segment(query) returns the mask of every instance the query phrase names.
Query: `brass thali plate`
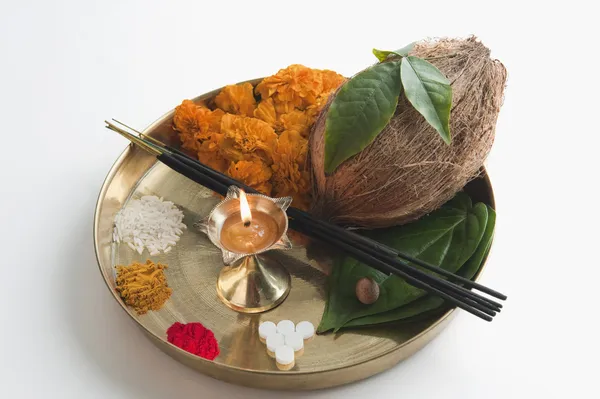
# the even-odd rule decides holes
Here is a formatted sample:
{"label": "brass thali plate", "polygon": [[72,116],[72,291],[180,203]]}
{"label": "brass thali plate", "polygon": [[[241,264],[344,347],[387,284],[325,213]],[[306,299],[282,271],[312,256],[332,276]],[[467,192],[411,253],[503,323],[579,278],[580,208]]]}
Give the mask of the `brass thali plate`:
{"label": "brass thali plate", "polygon": [[[290,319],[295,322],[309,320],[317,327],[325,305],[327,276],[330,269],[331,250],[317,243],[296,238],[293,250],[273,254],[288,268],[292,276],[291,292],[283,304],[269,312],[258,314],[241,314],[230,309],[218,300],[215,281],[223,265],[220,250],[213,246],[206,236],[191,226],[206,215],[219,200],[207,189],[174,172],[141,149],[130,145],[116,161],[105,180],[98,199],[94,223],[94,243],[100,271],[111,293],[121,306],[159,348],[177,360],[205,374],[224,381],[259,388],[294,390],[318,389],[341,385],[366,378],[389,368],[418,351],[442,331],[452,317],[453,310],[411,323],[364,328],[319,336],[306,344],[304,353],[291,371],[279,371],[257,336],[260,321]],[[140,256],[126,245],[119,245],[111,241],[115,214],[132,199],[143,195],[155,195],[174,202],[184,212],[187,229],[171,252],[151,257],[146,251]],[[135,260],[144,262],[148,259],[169,265],[165,273],[173,294],[162,309],[140,316],[125,306],[115,289],[115,265],[126,265]],[[167,342],[166,329],[175,322],[200,322],[213,331],[220,345],[220,354],[213,362],[194,356]],[[493,191],[484,170],[481,176],[465,188],[473,199],[494,206]],[[148,127],[144,132],[165,142],[176,144],[174,133],[171,126],[173,110]],[[214,91],[194,99],[199,101],[211,98],[219,91]]]}

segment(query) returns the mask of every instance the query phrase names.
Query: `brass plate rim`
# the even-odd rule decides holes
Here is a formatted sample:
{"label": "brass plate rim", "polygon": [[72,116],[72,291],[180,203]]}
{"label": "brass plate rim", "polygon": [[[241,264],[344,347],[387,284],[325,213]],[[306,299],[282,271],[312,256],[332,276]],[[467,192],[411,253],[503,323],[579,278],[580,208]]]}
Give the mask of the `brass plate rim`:
{"label": "brass plate rim", "polygon": [[[107,288],[119,305],[147,335],[183,356],[192,358],[212,367],[257,375],[289,377],[332,373],[355,368],[370,362],[387,358],[429,334],[435,331],[435,336],[447,326],[448,319],[452,316],[456,308],[450,309],[441,315],[426,328],[408,340],[387,351],[354,363],[319,371],[307,371],[299,370],[294,372],[274,370],[257,370],[221,364],[193,355],[167,341],[165,337],[159,336],[153,333],[140,322],[131,312],[112,288],[108,278],[102,268],[99,251],[100,247],[98,232],[100,209],[111,182],[127,158],[136,155],[135,151],[142,151],[129,144],[121,153],[111,167],[104,180],[98,195],[94,212],[93,235],[95,256],[97,265]],[[481,168],[481,176],[489,188],[490,206],[496,210],[495,199],[490,177],[485,167]],[[151,132],[173,114],[175,109],[171,109],[144,129],[142,133],[147,134]],[[490,248],[474,280],[478,282],[486,267],[488,258],[493,246],[493,239]],[[210,97],[222,89],[220,88],[198,96],[193,100],[200,100]],[[358,381],[374,374],[368,373],[361,378],[355,378],[350,381]],[[249,80],[244,82],[256,83],[263,78]],[[155,160],[148,168],[149,171],[159,161]],[[334,383],[327,386],[337,386],[341,383]],[[141,156],[153,157],[145,153]],[[436,332],[436,330],[442,325],[442,329]],[[224,379],[230,382],[235,382],[229,379]],[[399,360],[392,364],[397,364]],[[150,340],[155,344],[154,340]]]}

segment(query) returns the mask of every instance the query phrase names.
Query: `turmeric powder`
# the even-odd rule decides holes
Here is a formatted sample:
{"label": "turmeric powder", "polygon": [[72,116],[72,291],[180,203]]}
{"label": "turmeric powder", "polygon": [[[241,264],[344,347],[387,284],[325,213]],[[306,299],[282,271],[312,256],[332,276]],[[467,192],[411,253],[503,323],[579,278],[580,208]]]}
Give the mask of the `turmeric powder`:
{"label": "turmeric powder", "polygon": [[131,307],[140,315],[147,313],[150,310],[159,310],[169,298],[173,290],[168,287],[164,271],[168,266],[160,263],[154,264],[151,260],[147,260],[145,264],[134,262],[128,266],[117,265],[116,290],[127,305]]}
{"label": "turmeric powder", "polygon": [[306,161],[309,131],[329,97],[346,79],[334,71],[313,69],[294,64],[263,80],[254,87],[248,83],[227,86],[212,100],[213,109],[208,108],[205,103],[196,104],[186,99],[176,108],[172,126],[178,133],[183,149],[195,153],[200,161],[268,195],[281,196],[293,196],[293,206],[307,210],[311,204],[310,175]]}

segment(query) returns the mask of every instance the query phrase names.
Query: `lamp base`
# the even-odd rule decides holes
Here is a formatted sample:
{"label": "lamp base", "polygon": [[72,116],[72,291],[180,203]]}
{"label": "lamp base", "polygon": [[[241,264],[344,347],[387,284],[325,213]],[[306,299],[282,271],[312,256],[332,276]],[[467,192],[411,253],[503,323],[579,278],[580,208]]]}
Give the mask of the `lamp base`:
{"label": "lamp base", "polygon": [[223,267],[217,281],[217,293],[222,302],[233,310],[243,313],[258,313],[267,311],[274,308],[283,302],[289,293],[291,286],[291,278],[289,273],[281,263],[269,257],[265,254],[247,256],[230,266]]}

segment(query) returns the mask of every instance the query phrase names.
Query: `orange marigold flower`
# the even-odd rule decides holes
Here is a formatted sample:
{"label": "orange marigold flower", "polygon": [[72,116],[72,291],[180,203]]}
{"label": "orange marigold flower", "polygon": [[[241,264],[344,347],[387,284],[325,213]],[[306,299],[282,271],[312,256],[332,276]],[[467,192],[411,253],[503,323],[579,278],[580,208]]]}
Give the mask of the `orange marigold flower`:
{"label": "orange marigold flower", "polygon": [[218,152],[223,140],[223,134],[213,133],[200,143],[198,149],[199,151],[208,152]]}
{"label": "orange marigold flower", "polygon": [[273,156],[275,162],[293,162],[302,166],[305,164],[308,148],[308,140],[302,137],[300,133],[294,129],[290,129],[283,132],[279,137],[277,148]]}
{"label": "orange marigold flower", "polygon": [[273,176],[271,180],[273,187],[273,194],[279,197],[286,196],[290,196],[294,199],[292,205],[300,209],[307,210],[310,206],[311,201],[310,188],[310,177],[308,171],[300,170],[298,164],[292,163],[273,164]]}
{"label": "orange marigold flower", "polygon": [[309,125],[313,124],[328,100],[330,95],[342,85],[346,80],[343,76],[333,71],[327,70],[322,70],[321,73],[322,74],[323,90],[314,103],[307,107],[306,114],[309,119]]}
{"label": "orange marigold flower", "polygon": [[309,130],[311,126],[313,121],[307,114],[308,113],[298,110],[294,110],[286,114],[282,114],[279,118],[284,129],[289,130],[293,130],[300,133],[301,137],[308,137]]}
{"label": "orange marigold flower", "polygon": [[319,99],[316,105],[311,106],[306,109],[306,114],[310,121],[311,125],[315,123],[317,117],[318,117],[326,102],[322,103]]}
{"label": "orange marigold flower", "polygon": [[310,205],[310,176],[308,171],[304,170],[308,145],[308,141],[301,136],[300,133],[294,130],[286,130],[280,135],[277,149],[274,155],[274,162],[272,166],[273,174],[271,181],[273,182],[273,190],[276,196],[292,196],[294,202],[294,206],[307,210]]}
{"label": "orange marigold flower", "polygon": [[198,122],[196,118],[197,106],[193,101],[185,99],[187,100],[183,100],[181,104],[175,108],[175,113],[173,118],[173,122],[174,128],[180,132],[185,132],[194,133],[199,130]]}
{"label": "orange marigold flower", "polygon": [[198,151],[198,159],[203,163],[212,168],[221,172],[225,172],[229,164],[228,160],[224,158],[220,152],[221,144],[223,138],[223,134],[213,133],[210,137],[199,144]]}
{"label": "orange marigold flower", "polygon": [[197,119],[198,117],[201,132],[203,135],[207,135],[212,132],[220,133],[221,118],[226,114],[220,109],[216,109],[212,111],[207,108],[203,107],[198,107],[197,114]]}
{"label": "orange marigold flower", "polygon": [[237,85],[230,85],[223,88],[219,94],[215,97],[215,102],[218,107],[226,112],[249,117],[254,116],[254,112],[256,105],[256,101],[253,94],[253,87],[249,82]]}
{"label": "orange marigold flower", "polygon": [[269,98],[264,100],[259,103],[257,107],[254,111],[254,117],[259,119],[269,124],[274,128],[278,124],[277,119],[277,113],[274,106],[273,99]]}
{"label": "orange marigold flower", "polygon": [[287,104],[287,112],[291,111],[294,107],[303,109],[309,105],[313,104],[322,91],[322,80],[321,75],[318,70],[314,70],[298,64],[294,64],[284,69],[279,70],[277,74],[266,78],[257,85],[256,90],[261,96],[263,100],[273,96],[276,105],[281,104]]}
{"label": "orange marigold flower", "polygon": [[180,132],[180,138],[183,148],[193,151],[198,151],[200,145],[203,140],[209,139],[212,133],[220,131],[220,122],[224,112],[219,109],[212,111],[205,107],[196,105],[192,100],[184,100],[180,106],[176,107],[173,119],[173,125],[174,129]]}
{"label": "orange marigold flower", "polygon": [[195,136],[196,133],[200,131],[200,127],[196,115],[197,106],[190,100],[184,100],[180,105],[176,107],[173,119],[173,128],[180,132],[180,138],[183,148],[193,151],[197,151],[197,142]]}
{"label": "orange marigold flower", "polygon": [[222,154],[228,159],[232,161],[250,160],[259,158],[269,165],[272,163],[273,153],[277,145],[277,135],[269,124],[259,119],[226,114],[222,119],[221,124],[221,131],[224,135],[221,147]]}
{"label": "orange marigold flower", "polygon": [[333,71],[329,70],[321,70],[322,80],[322,94],[328,95],[335,90],[347,80],[341,75]]}
{"label": "orange marigold flower", "polygon": [[183,148],[196,153],[199,160],[213,168],[229,175],[268,195],[289,196],[293,197],[293,205],[302,209],[308,209],[311,203],[310,175],[307,164],[308,140],[310,129],[333,92],[345,81],[344,77],[332,71],[312,69],[296,64],[280,70],[274,75],[264,79],[256,86],[255,91],[262,99],[257,105],[254,97],[252,85],[248,83],[224,87],[211,103],[218,108],[211,112],[204,102],[200,104],[185,99],[176,109],[173,121],[174,129],[178,131]]}
{"label": "orange marigold flower", "polygon": [[219,152],[210,152],[198,151],[198,160],[209,167],[222,173],[223,173],[227,170],[227,166],[228,162]]}
{"label": "orange marigold flower", "polygon": [[261,160],[257,159],[250,161],[245,161],[231,162],[230,166],[227,171],[227,174],[233,178],[242,182],[258,190],[267,195],[271,195],[271,185],[269,182],[272,176],[272,171],[270,167]]}
{"label": "orange marigold flower", "polygon": [[278,114],[285,114],[291,112],[296,109],[293,103],[286,102],[282,103],[278,102],[274,102],[274,106],[277,113]]}

